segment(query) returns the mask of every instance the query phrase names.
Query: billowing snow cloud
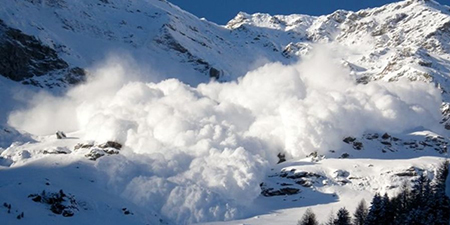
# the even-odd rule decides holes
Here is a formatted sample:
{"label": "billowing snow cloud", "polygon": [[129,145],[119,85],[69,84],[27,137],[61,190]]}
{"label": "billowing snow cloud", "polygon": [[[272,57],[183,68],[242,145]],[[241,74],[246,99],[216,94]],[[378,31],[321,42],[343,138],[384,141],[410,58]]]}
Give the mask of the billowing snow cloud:
{"label": "billowing snow cloud", "polygon": [[204,221],[217,219],[224,220],[239,217],[247,205],[259,195],[259,184],[270,164],[276,163],[278,153],[283,152],[294,158],[302,157],[316,151],[324,155],[331,149],[339,149],[343,136],[358,135],[367,130],[398,132],[416,128],[438,129],[440,117],[440,93],[433,85],[419,82],[375,82],[359,86],[330,54],[331,49],[317,46],[315,51],[294,65],[283,65],[279,63],[270,63],[250,72],[236,81],[227,83],[212,82],[191,87],[175,79],[166,80],[158,83],[147,83],[129,79],[133,74],[127,66],[115,61],[96,71],[90,81],[71,90],[62,98],[42,94],[35,97],[29,110],[14,112],[9,119],[9,123],[18,128],[37,134],[47,134],[58,130],[81,130],[86,139],[102,142],[113,139],[126,145],[125,156],[102,157],[96,165],[110,177],[109,183],[124,197],[132,200],[137,204],[152,208],[179,223]]}

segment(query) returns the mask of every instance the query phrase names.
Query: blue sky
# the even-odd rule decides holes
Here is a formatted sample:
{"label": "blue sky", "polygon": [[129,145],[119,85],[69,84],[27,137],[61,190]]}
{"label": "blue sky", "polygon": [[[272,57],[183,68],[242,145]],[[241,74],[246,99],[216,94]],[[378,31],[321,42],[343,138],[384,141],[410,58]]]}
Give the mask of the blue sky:
{"label": "blue sky", "polygon": [[[183,9],[190,12],[199,17],[204,17],[208,20],[223,25],[227,23],[231,19],[240,11],[249,13],[262,12],[273,14],[294,14],[292,13],[315,15],[321,15],[328,14],[338,9],[354,10],[353,11],[370,7],[380,6],[388,3],[397,2],[394,0],[168,0],[171,2],[179,6]],[[437,0],[442,4],[450,5],[450,0]]]}

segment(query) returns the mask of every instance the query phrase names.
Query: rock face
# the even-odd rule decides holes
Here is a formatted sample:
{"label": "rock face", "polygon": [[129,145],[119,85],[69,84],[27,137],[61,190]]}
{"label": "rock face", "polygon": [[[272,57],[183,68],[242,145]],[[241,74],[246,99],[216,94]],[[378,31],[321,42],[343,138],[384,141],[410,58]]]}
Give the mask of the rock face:
{"label": "rock face", "polygon": [[[436,134],[428,134],[421,136],[417,137],[413,136],[407,136],[402,138],[393,136],[392,134],[384,133],[385,134],[373,133],[365,133],[362,138],[356,138],[350,137],[344,138],[343,142],[351,146],[356,150],[364,150],[363,146],[367,145],[372,147],[376,146],[376,149],[380,149],[382,153],[393,152],[397,152],[402,149],[413,152],[422,151],[427,151],[436,152],[440,154],[446,154],[448,151],[448,141],[446,138]],[[361,149],[356,147],[361,146]],[[355,142],[357,144],[355,147]]]}
{"label": "rock face", "polygon": [[34,76],[41,76],[47,73],[55,70],[64,69],[68,67],[67,63],[58,57],[55,51],[47,46],[42,45],[42,43],[35,38],[22,33],[20,30],[14,29],[7,26],[0,19],[0,74],[15,81],[22,81],[27,78],[30,78]]}
{"label": "rock face", "polygon": [[31,81],[25,81],[30,78],[42,76],[50,73],[59,71],[65,74],[65,83],[74,84],[84,80],[85,73],[83,69],[79,68],[75,68],[69,69],[68,63],[61,59],[58,55],[55,50],[45,45],[34,37],[27,35],[16,29],[9,27],[0,19],[0,75],[1,75],[15,81],[24,81],[25,84],[33,84],[37,86],[40,85]]}

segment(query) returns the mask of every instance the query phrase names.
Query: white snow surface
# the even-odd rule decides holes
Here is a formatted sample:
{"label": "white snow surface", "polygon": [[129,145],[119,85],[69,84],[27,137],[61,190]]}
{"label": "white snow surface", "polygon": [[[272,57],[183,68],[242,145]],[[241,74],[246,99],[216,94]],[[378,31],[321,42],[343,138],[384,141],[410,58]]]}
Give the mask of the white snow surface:
{"label": "white snow surface", "polygon": [[[64,59],[72,64],[89,68],[88,81],[61,94],[26,89],[1,77],[1,96],[6,106],[0,112],[4,121],[0,141],[0,203],[12,204],[12,213],[1,207],[0,214],[7,224],[101,224],[186,224],[217,221],[229,221],[217,224],[295,224],[307,207],[311,207],[324,222],[330,212],[344,206],[352,210],[361,198],[369,201],[376,191],[394,195],[402,183],[414,181],[414,177],[396,175],[411,168],[432,178],[438,165],[446,155],[448,132],[442,127],[440,107],[446,95],[449,63],[448,38],[445,27],[449,20],[448,8],[429,1],[405,1],[359,12],[338,11],[329,16],[315,17],[303,15],[277,16],[241,13],[224,28],[200,19],[165,1],[139,1],[111,0],[99,2],[66,0],[24,1],[14,0],[14,4],[2,4],[0,14],[7,24],[39,37],[43,42],[57,49]],[[261,182],[274,188],[286,181],[276,175],[293,169],[321,175],[310,187],[301,187],[298,195],[267,197],[261,195]],[[74,216],[67,218],[52,213],[46,205],[32,201],[27,195],[48,191],[56,192],[61,189],[75,196],[79,205]],[[113,140],[124,145],[118,154],[106,155],[93,162],[85,158],[90,151],[103,151],[97,145]],[[222,82],[210,81],[198,71],[200,65],[191,62],[202,59],[226,73]],[[351,135],[365,146],[359,151],[342,140]],[[69,138],[57,140],[52,133],[58,130],[66,132]],[[277,153],[284,153],[289,161],[277,165]],[[373,133],[382,134],[386,132],[393,136],[382,140],[369,135]],[[79,143],[94,143],[92,148],[74,148]],[[182,45],[192,56],[172,48]],[[380,26],[394,31],[377,33]],[[434,66],[418,66],[425,59]],[[20,221],[15,217],[22,212],[26,215]],[[401,43],[386,42],[401,37]],[[367,76],[368,83],[355,81]],[[133,214],[124,214],[123,208],[129,209]],[[350,159],[338,159],[346,153]],[[425,20],[413,19],[420,14]]]}

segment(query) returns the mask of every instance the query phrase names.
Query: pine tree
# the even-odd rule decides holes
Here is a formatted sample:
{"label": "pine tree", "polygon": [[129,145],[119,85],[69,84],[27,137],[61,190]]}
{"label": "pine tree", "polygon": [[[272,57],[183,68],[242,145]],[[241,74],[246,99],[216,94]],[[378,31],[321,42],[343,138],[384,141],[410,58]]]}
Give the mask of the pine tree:
{"label": "pine tree", "polygon": [[430,201],[430,210],[433,214],[434,224],[444,224],[448,225],[450,218],[450,200],[445,192],[446,186],[446,180],[448,176],[449,172],[449,161],[444,161],[439,167],[436,174],[435,178],[435,182],[431,188],[433,190],[433,194]]}
{"label": "pine tree", "polygon": [[361,200],[356,209],[353,216],[354,217],[353,224],[356,225],[364,225],[366,218],[368,214],[368,208],[367,208],[365,200],[363,200],[365,199]]}
{"label": "pine tree", "polygon": [[301,220],[299,221],[298,221],[297,225],[317,225],[319,224],[313,211],[309,208],[308,208],[304,214]]}
{"label": "pine tree", "polygon": [[357,216],[356,211],[354,223],[359,225],[363,224],[368,225],[377,224],[390,225],[388,224],[401,225],[405,224],[412,225],[448,225],[450,218],[450,198],[445,194],[446,186],[446,180],[449,174],[449,164],[446,160],[438,169],[432,185],[429,178],[423,174],[419,177],[416,185],[411,189],[405,184],[398,195],[390,199],[386,194],[382,197],[377,193],[372,200],[371,206],[365,221],[361,223]]}
{"label": "pine tree", "polygon": [[429,224],[433,224],[435,219],[432,211],[430,207],[432,203],[431,204],[430,200],[433,194],[431,190],[430,184],[430,180],[426,175],[422,174],[417,181],[418,183],[415,189],[414,194],[411,200],[412,202],[412,208],[408,216],[410,220],[410,224],[414,225],[415,224],[421,224],[425,225]]}
{"label": "pine tree", "polygon": [[334,225],[334,223],[336,219],[336,217],[333,211],[334,210],[332,210],[329,215],[328,218],[327,222],[326,222],[322,225]]}
{"label": "pine tree", "polygon": [[382,207],[384,210],[381,220],[382,223],[387,225],[388,224],[392,224],[395,216],[395,209],[390,199],[387,194],[386,192],[382,198]]}
{"label": "pine tree", "polygon": [[412,194],[411,204],[415,206],[418,206],[426,204],[426,200],[429,194],[430,194],[430,190],[426,190],[429,188],[430,180],[423,174],[421,174],[418,179],[417,182],[417,183],[414,187],[411,194]]}
{"label": "pine tree", "polygon": [[412,205],[410,200],[412,195],[411,191],[407,184],[408,183],[404,183],[399,194],[391,199],[391,204],[394,210],[394,220],[391,224],[400,225],[404,225],[408,215],[407,215],[411,209]]}
{"label": "pine tree", "polygon": [[441,164],[437,170],[436,175],[436,180],[439,182],[437,182],[445,187],[445,182],[448,176],[449,172],[449,161],[445,161],[441,163]]}
{"label": "pine tree", "polygon": [[350,225],[351,223],[350,213],[349,213],[347,209],[343,208],[339,209],[339,210],[337,214],[337,217],[334,222],[334,225]]}
{"label": "pine tree", "polygon": [[376,225],[381,224],[380,221],[382,221],[384,216],[385,211],[383,203],[383,200],[379,193],[377,193],[373,198],[371,204],[368,215],[366,218],[365,225]]}

